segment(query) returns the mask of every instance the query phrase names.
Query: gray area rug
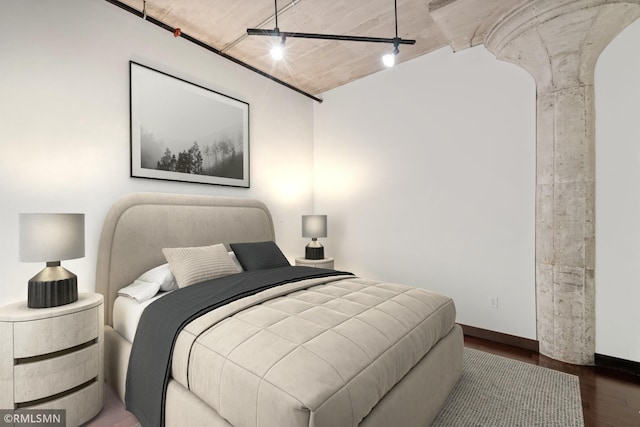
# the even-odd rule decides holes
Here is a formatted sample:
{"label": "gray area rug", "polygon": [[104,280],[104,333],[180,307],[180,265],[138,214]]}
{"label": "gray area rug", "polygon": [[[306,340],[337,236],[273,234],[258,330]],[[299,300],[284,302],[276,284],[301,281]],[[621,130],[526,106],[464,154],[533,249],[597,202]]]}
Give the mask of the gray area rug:
{"label": "gray area rug", "polygon": [[485,427],[580,427],[584,427],[579,382],[579,377],[549,369],[466,348],[464,356],[464,368],[462,377],[452,392],[432,427],[450,426]]}

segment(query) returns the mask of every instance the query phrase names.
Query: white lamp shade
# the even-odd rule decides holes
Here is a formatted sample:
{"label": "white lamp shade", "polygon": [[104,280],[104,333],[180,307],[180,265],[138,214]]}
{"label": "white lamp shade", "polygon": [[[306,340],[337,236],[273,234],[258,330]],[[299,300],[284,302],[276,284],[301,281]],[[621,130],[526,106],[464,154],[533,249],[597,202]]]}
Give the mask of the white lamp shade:
{"label": "white lamp shade", "polygon": [[302,215],[302,236],[310,238],[327,237],[327,215]]}
{"label": "white lamp shade", "polygon": [[19,253],[20,261],[29,262],[39,262],[58,261],[79,258],[85,256],[84,214],[51,214],[29,213],[19,215],[20,248]]}

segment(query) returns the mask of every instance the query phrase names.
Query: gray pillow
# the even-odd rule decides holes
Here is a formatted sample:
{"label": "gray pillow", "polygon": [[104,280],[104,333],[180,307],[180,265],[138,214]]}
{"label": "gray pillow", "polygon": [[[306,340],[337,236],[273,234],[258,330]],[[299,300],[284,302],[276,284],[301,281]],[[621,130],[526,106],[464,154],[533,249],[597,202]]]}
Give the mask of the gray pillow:
{"label": "gray pillow", "polygon": [[278,247],[273,241],[267,241],[263,242],[241,243],[235,243],[230,245],[239,261],[245,271],[249,271],[289,266],[291,266],[287,259]]}

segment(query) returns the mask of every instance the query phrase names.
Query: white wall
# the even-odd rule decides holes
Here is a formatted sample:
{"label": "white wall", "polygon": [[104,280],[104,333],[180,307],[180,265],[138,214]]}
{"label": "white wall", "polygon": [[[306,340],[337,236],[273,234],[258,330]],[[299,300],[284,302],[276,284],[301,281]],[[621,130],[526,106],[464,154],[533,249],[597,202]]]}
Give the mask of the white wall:
{"label": "white wall", "polygon": [[596,347],[597,353],[640,362],[640,334],[637,329],[640,323],[640,127],[638,120],[640,115],[640,58],[637,51],[640,44],[640,21],[636,21],[610,43],[598,60],[595,77],[596,103]]}
{"label": "white wall", "polygon": [[[279,243],[290,259],[301,255],[300,213],[329,213],[329,237],[323,241],[327,254],[336,257],[336,266],[366,276],[414,284],[451,295],[456,299],[461,323],[535,339],[534,246],[535,91],[533,81],[522,69],[496,60],[480,46],[454,54],[446,48],[324,94],[325,102],[314,106],[312,101],[200,48],[101,0],[3,0],[0,4],[0,166],[0,272],[0,305],[26,298],[26,280],[42,268],[39,264],[18,262],[18,212],[85,212],[87,257],[63,263],[78,275],[80,291],[92,291],[99,231],[109,206],[121,195],[135,191],[207,194],[260,198],[272,208]],[[640,22],[636,22],[610,44],[601,56],[596,71],[597,146],[597,265],[596,270],[597,352],[640,362],[640,337],[629,332],[640,323],[639,227],[640,137],[636,114],[640,109],[640,57],[632,55],[640,40]],[[251,103],[251,189],[246,189],[129,179],[129,112],[128,63],[131,59]],[[315,142],[315,201],[311,175]],[[490,296],[499,297],[499,309],[490,308]]]}
{"label": "white wall", "polygon": [[[274,218],[278,242],[290,259],[300,255],[304,242],[300,235],[300,215],[312,209],[313,101],[173,35],[102,0],[1,0],[0,5],[0,26],[4,34],[0,40],[0,219],[2,237],[0,241],[0,305],[26,298],[27,280],[43,268],[45,264],[18,262],[18,213],[23,212],[82,212],[86,214],[86,257],[62,263],[79,276],[79,291],[93,291],[99,233],[109,206],[123,194],[138,191],[188,193],[259,198],[270,206]],[[250,103],[251,188],[247,189],[135,179],[129,176],[129,60],[133,60]]]}
{"label": "white wall", "polygon": [[[455,53],[446,48],[323,94],[324,103],[314,106],[315,212],[328,214],[329,236],[325,241],[326,254],[336,257],[336,266],[366,277],[384,279],[432,289],[455,298],[460,323],[536,340],[534,247],[535,229],[535,82],[525,71],[511,64],[498,61],[482,46]],[[490,307],[491,297],[498,297],[498,309]]]}

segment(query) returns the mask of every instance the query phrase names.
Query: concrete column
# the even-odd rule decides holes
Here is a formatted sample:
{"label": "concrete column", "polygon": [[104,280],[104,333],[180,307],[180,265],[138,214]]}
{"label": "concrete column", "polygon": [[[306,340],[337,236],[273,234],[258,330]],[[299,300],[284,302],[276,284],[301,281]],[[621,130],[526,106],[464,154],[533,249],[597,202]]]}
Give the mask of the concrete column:
{"label": "concrete column", "polygon": [[487,35],[485,45],[497,58],[514,63],[524,68],[534,77],[537,87],[537,167],[536,200],[536,267],[537,333],[541,353],[558,360],[583,365],[593,364],[595,349],[595,284],[594,279],[595,257],[595,134],[594,71],[597,58],[606,45],[622,30],[640,16],[640,0],[531,0],[502,19]]}

